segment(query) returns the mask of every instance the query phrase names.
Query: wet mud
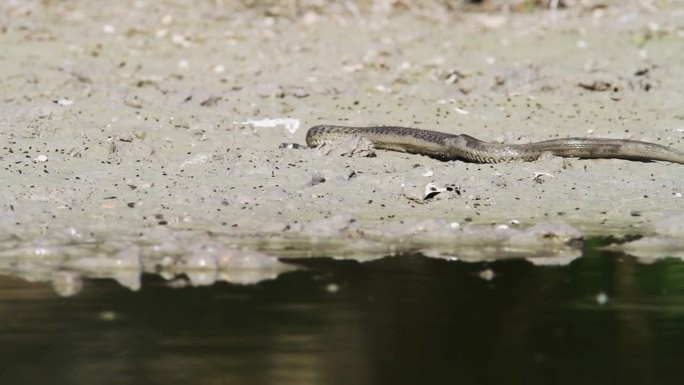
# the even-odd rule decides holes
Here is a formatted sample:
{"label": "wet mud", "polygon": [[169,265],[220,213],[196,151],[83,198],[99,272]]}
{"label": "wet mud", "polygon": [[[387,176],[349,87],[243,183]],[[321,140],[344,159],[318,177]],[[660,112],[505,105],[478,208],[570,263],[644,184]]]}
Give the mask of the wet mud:
{"label": "wet mud", "polygon": [[[303,142],[307,127],[319,124],[398,125],[468,134],[483,140],[518,143],[570,136],[588,136],[646,140],[684,150],[684,49],[684,10],[675,2],[618,2],[529,12],[408,10],[398,7],[346,9],[302,8],[280,13],[267,9],[211,2],[163,3],[134,1],[108,4],[30,1],[5,3],[1,12],[0,175],[3,190],[0,208],[0,247],[4,271],[44,271],[58,282],[71,282],[64,270],[97,274],[130,263],[134,272],[155,271],[166,261],[179,273],[209,264],[213,276],[192,281],[209,282],[221,272],[220,256],[233,253],[265,270],[287,270],[271,257],[330,256],[366,260],[387,255],[419,252],[429,256],[470,260],[516,257],[574,257],[583,238],[599,236],[668,236],[663,227],[682,226],[684,166],[662,162],[544,158],[536,162],[480,165],[377,150],[355,140],[313,150],[279,148],[283,142]],[[211,249],[209,262],[196,251]]]}

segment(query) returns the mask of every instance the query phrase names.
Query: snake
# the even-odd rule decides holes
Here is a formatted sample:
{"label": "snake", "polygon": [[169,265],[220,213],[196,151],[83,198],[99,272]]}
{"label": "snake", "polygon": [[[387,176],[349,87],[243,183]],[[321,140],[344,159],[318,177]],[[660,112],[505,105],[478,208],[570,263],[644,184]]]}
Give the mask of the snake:
{"label": "snake", "polygon": [[515,144],[485,142],[466,134],[452,134],[436,131],[406,127],[386,126],[355,127],[335,125],[318,125],[310,128],[306,135],[306,142],[309,147],[316,147],[326,143],[332,143],[351,136],[365,139],[371,142],[375,148],[423,155],[445,161],[459,160],[474,163],[494,163],[518,161],[535,161],[545,154],[563,157],[592,158],[614,158],[641,161],[661,161],[684,164],[684,152],[654,143],[636,140],[577,137],[561,138],[529,143]]}

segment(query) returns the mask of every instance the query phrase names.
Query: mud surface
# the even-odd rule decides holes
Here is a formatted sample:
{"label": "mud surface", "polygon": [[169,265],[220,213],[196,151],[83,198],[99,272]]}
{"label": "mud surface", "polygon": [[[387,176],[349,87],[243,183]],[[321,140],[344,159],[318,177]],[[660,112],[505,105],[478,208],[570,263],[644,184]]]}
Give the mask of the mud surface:
{"label": "mud surface", "polygon": [[[210,2],[162,3],[138,1],[109,3],[24,1],[4,3],[1,14],[0,173],[3,189],[0,211],[0,247],[10,268],[17,268],[10,256],[52,256],[57,266],[86,254],[113,256],[123,252],[151,260],[148,271],[172,254],[187,256],[173,262],[185,266],[197,250],[220,248],[211,261],[246,247],[269,255],[295,257],[322,255],[367,259],[392,253],[417,251],[446,258],[493,258],[515,256],[573,255],[572,240],[599,235],[655,234],[654,223],[683,215],[684,166],[659,162],[546,158],[536,162],[486,165],[439,161],[419,156],[380,151],[352,142],[315,150],[279,149],[281,142],[302,142],[307,128],[315,124],[400,125],[468,134],[484,140],[522,142],[569,136],[588,136],[647,140],[684,150],[684,11],[679,2],[604,2],[553,10],[468,12],[383,6],[334,8],[266,9]],[[258,265],[267,259],[246,255]]]}

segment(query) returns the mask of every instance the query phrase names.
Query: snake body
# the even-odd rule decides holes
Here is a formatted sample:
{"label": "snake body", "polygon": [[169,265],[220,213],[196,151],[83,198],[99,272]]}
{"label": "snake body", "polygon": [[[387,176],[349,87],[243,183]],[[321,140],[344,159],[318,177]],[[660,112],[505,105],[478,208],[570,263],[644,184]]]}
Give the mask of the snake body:
{"label": "snake body", "polygon": [[663,161],[684,164],[684,152],[654,143],[632,140],[596,138],[581,138],[577,137],[556,139],[524,144],[506,144],[485,142],[464,134],[457,135],[434,131],[403,127],[389,126],[353,127],[330,125],[319,125],[309,129],[306,136],[307,145],[313,147],[338,140],[350,136],[365,138],[373,144],[375,148],[425,155],[443,160],[459,160],[477,163],[495,163],[513,161],[534,161],[543,154],[548,153],[563,157],[595,158],[615,158],[644,161]]}

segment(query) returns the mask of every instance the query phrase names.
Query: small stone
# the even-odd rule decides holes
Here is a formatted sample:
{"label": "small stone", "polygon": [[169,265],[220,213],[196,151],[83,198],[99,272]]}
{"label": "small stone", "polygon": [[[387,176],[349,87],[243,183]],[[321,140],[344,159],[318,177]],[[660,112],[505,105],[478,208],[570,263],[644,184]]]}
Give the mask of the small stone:
{"label": "small stone", "polygon": [[607,303],[608,301],[608,297],[606,293],[605,292],[601,292],[597,294],[595,299],[596,301],[599,305],[603,305]]}
{"label": "small stone", "polygon": [[98,314],[98,318],[103,321],[111,322],[116,320],[118,317],[116,312],[109,310],[104,310],[106,311],[102,311]]}
{"label": "small stone", "polygon": [[328,293],[337,293],[339,290],[340,289],[338,285],[333,283],[329,284],[328,284],[325,289]]}
{"label": "small stone", "polygon": [[495,274],[493,270],[489,269],[486,269],[479,272],[478,275],[480,278],[486,281],[491,281],[495,276]]}

